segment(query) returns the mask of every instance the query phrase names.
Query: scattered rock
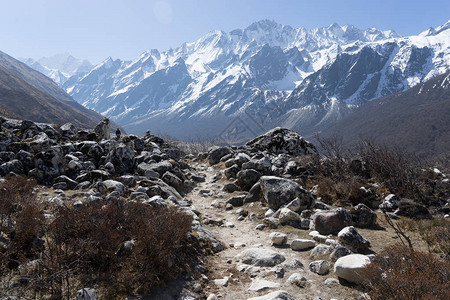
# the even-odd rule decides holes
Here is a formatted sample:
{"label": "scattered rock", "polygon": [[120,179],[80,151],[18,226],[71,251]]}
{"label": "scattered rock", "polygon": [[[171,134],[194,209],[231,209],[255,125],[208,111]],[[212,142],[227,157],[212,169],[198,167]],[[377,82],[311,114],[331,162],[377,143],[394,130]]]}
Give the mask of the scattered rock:
{"label": "scattered rock", "polygon": [[282,255],[274,251],[269,249],[257,248],[248,248],[236,256],[236,259],[242,261],[242,263],[258,266],[267,267],[272,267],[285,261],[285,257]]}
{"label": "scattered rock", "polygon": [[248,290],[251,291],[260,292],[269,289],[279,288],[281,284],[265,280],[261,280],[261,279],[259,280],[254,280]]}
{"label": "scattered rock", "polygon": [[315,247],[315,241],[311,240],[303,239],[294,239],[291,243],[291,249],[295,251],[299,251],[304,250]]}
{"label": "scattered rock", "polygon": [[272,232],[269,236],[272,242],[272,245],[276,245],[280,246],[286,244],[287,240],[287,235],[283,233],[277,232]]}
{"label": "scattered rock", "polygon": [[309,267],[310,271],[320,275],[324,275],[328,273],[331,267],[331,265],[328,261],[324,260],[317,260],[319,261],[314,261],[310,263],[308,267]]}
{"label": "scattered rock", "polygon": [[363,271],[370,262],[370,260],[367,256],[359,254],[352,254],[340,258],[335,262],[334,267],[334,272],[337,276],[346,280],[353,283],[361,283],[364,277],[360,275],[362,270]]}
{"label": "scattered rock", "polygon": [[304,276],[299,273],[293,273],[288,279],[286,282],[289,284],[295,285],[299,287],[305,287],[307,280]]}

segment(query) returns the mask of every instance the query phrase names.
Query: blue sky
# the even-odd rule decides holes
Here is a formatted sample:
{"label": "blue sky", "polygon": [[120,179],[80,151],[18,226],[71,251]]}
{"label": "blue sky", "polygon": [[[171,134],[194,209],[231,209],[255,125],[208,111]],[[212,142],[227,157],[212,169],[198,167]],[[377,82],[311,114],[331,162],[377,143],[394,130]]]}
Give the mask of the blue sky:
{"label": "blue sky", "polygon": [[409,1],[383,0],[326,0],[272,0],[183,0],[55,0],[0,0],[0,50],[16,57],[29,57],[38,58],[68,51],[76,57],[89,59],[92,63],[97,63],[110,55],[114,58],[133,59],[145,50],[154,49],[163,50],[179,46],[182,42],[195,40],[213,29],[228,31],[238,28],[244,28],[253,22],[263,19],[272,19],[282,24],[308,28],[323,27],[335,22],[341,25],[350,24],[360,28],[376,27],[383,30],[393,29],[402,35],[416,34],[430,27],[437,27],[450,19],[450,1],[446,0]]}

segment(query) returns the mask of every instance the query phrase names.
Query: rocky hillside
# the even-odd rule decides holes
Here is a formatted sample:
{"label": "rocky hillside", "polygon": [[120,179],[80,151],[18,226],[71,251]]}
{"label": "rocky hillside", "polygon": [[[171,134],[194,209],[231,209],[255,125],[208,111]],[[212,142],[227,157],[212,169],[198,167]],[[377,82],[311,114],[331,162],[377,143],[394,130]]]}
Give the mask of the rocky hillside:
{"label": "rocky hillside", "polygon": [[375,100],[359,108],[320,134],[324,137],[336,137],[341,139],[344,144],[348,145],[365,139],[400,147],[423,157],[435,157],[440,155],[445,156],[450,154],[450,71],[420,84],[405,92],[399,93]]}
{"label": "rocky hillside", "polygon": [[[2,52],[0,52],[0,104],[5,112],[4,116],[15,117],[26,119],[38,122],[63,124],[69,122],[81,127],[93,127],[103,116],[91,110],[84,107],[75,101],[63,90],[50,79],[42,74]],[[6,110],[15,114],[6,113]]]}
{"label": "rocky hillside", "polygon": [[[448,234],[449,200],[449,181],[445,169],[429,168],[417,165],[401,153],[368,148],[358,154],[358,159],[347,159],[319,154],[315,146],[290,129],[275,128],[239,147],[213,146],[206,152],[186,154],[155,135],[109,137],[108,122],[100,122],[94,130],[79,130],[69,123],[55,129],[49,125],[1,118],[0,167],[0,201],[11,206],[1,205],[0,215],[5,221],[0,238],[0,254],[7,259],[1,260],[10,271],[7,276],[2,273],[0,295],[25,297],[33,294],[74,297],[109,298],[120,294],[128,297],[145,295],[154,299],[272,299],[361,298],[360,284],[368,286],[360,272],[383,257],[381,249],[398,241],[399,235],[382,221],[385,214],[389,220],[433,219],[433,224]],[[37,180],[40,186],[30,190],[25,201],[15,203],[5,198],[18,175],[26,175]],[[427,273],[427,282],[412,281],[422,295],[435,295],[436,291],[444,291],[449,273],[435,271]],[[414,241],[414,247],[424,247],[424,241],[419,238]],[[51,256],[53,249],[64,249],[58,257]],[[412,283],[408,278],[399,284],[403,289]],[[448,260],[436,263],[445,270]],[[435,240],[428,240],[428,247],[436,247]],[[23,226],[31,214],[34,221]],[[417,262],[408,260],[409,268]],[[69,279],[72,285],[61,284]],[[443,256],[448,254],[438,246]],[[15,195],[24,189],[13,190]],[[21,184],[27,186],[26,179]]]}

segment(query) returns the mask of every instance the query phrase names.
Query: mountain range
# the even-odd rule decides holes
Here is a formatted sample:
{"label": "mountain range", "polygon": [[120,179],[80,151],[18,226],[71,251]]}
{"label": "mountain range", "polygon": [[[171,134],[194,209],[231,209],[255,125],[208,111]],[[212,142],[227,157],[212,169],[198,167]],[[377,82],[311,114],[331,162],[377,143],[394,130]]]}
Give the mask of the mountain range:
{"label": "mountain range", "polygon": [[94,66],[87,60],[83,60],[76,58],[71,55],[67,53],[59,54],[47,57],[43,57],[37,60],[30,58],[19,58],[19,60],[25,63],[34,69],[45,75],[50,78],[56,83],[60,85],[64,84],[67,79],[75,75],[85,74],[89,72]]}
{"label": "mountain range", "polygon": [[227,32],[215,30],[197,40],[166,51],[149,50],[132,61],[108,58],[88,71],[75,73],[59,84],[79,103],[104,115],[119,123],[129,132],[141,134],[148,130],[163,132],[178,138],[210,138],[238,142],[261,133],[275,126],[281,126],[294,129],[306,136],[322,131],[348,115],[358,107],[374,99],[405,91],[414,86],[450,70],[450,21],[437,28],[431,28],[415,36],[403,37],[391,30],[384,31],[373,28],[362,30],[350,25],[341,26],[337,24],[315,29],[294,28],[263,19],[245,28]]}

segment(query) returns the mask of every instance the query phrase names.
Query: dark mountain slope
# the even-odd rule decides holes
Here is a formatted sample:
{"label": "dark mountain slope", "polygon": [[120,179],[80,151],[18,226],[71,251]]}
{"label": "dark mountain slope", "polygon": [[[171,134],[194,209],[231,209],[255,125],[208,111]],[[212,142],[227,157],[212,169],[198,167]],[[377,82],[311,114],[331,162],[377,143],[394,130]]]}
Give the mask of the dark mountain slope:
{"label": "dark mountain slope", "polygon": [[450,153],[450,71],[414,87],[406,91],[371,101],[362,106],[321,133],[321,137],[342,137],[344,144],[351,144],[366,139],[374,140],[375,142],[398,146],[406,150],[413,152],[422,157],[434,157]]}
{"label": "dark mountain slope", "polygon": [[0,106],[1,104],[0,114],[9,117],[17,117],[38,122],[55,123],[61,123],[72,122],[74,125],[84,127],[93,127],[103,117],[99,114],[86,108],[76,102],[66,93],[47,77],[0,51]]}

